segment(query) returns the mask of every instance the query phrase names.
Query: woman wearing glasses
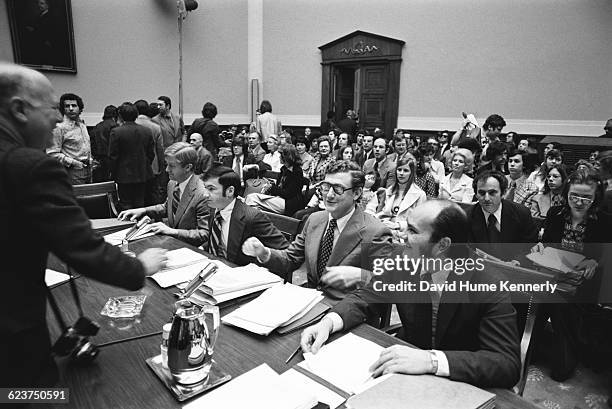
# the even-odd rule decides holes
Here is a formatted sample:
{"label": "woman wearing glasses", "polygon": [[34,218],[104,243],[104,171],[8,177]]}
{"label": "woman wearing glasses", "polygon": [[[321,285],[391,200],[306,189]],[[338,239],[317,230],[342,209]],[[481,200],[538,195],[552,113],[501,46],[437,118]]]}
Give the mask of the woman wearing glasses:
{"label": "woman wearing glasses", "polygon": [[567,178],[567,174],[565,166],[561,164],[559,165],[553,165],[547,172],[544,186],[541,192],[533,196],[529,203],[528,202],[532,217],[545,217],[548,211],[552,207],[565,205],[564,185]]}
{"label": "woman wearing glasses", "polygon": [[[601,271],[599,267],[602,255],[602,243],[608,242],[612,222],[609,215],[599,211],[604,192],[603,179],[593,170],[579,170],[569,176],[564,190],[567,200],[562,206],[551,207],[547,214],[544,226],[543,241],[546,245],[581,254],[586,258],[575,267],[576,272],[580,273],[585,280],[579,287],[571,302],[548,305],[554,333],[554,357],[551,377],[557,381],[563,381],[571,376],[577,364],[579,351],[595,352],[587,343],[586,335],[589,329],[585,324],[584,317],[596,309],[595,302],[598,294],[600,277],[596,272]],[[543,251],[544,244],[538,243],[531,252]]]}

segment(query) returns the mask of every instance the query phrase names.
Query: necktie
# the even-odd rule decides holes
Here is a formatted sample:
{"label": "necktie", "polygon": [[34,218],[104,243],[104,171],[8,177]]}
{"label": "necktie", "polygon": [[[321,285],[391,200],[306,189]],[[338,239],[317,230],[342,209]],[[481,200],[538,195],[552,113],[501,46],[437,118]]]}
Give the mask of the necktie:
{"label": "necktie", "polygon": [[505,199],[510,201],[514,201],[515,192],[516,188],[516,181],[512,180],[510,184],[510,186],[506,195]]}
{"label": "necktie", "polygon": [[[430,287],[429,293],[431,304],[431,346],[435,348],[435,338],[437,323],[438,311],[440,303],[441,294],[437,290]],[[428,282],[431,286],[433,283],[432,274],[428,272],[421,275],[421,279]]]}
{"label": "necktie", "polygon": [[317,271],[319,278],[325,273],[325,269],[333,248],[334,233],[337,226],[337,220],[331,219],[329,223],[328,228],[324,236],[320,246],[319,251],[317,265]]}
{"label": "necktie", "polygon": [[494,214],[490,214],[488,217],[488,224],[487,228],[489,241],[491,243],[499,243],[501,238],[500,233],[496,226],[497,220]]}
{"label": "necktie", "polygon": [[[432,317],[432,304],[430,295],[425,291],[420,291],[414,294],[414,299],[412,303],[413,315],[413,320],[409,324],[405,330],[405,334],[410,342],[423,349],[431,349],[432,345]],[[423,273],[416,279],[422,282],[431,283],[431,273]],[[421,284],[417,281],[417,287],[421,289]]]}
{"label": "necktie", "polygon": [[180,199],[180,189],[178,185],[174,189],[173,193],[172,202],[172,214],[175,215],[177,211],[179,205]]}
{"label": "necktie", "polygon": [[242,180],[242,176],[240,162],[240,157],[236,156],[235,159],[234,167],[234,171],[240,176],[241,182]]}
{"label": "necktie", "polygon": [[376,173],[377,171],[378,173],[379,165],[378,161],[375,161],[373,169]]}
{"label": "necktie", "polygon": [[222,228],[222,221],[223,219],[219,210],[217,210],[212,222],[209,241],[209,252],[214,255],[219,257],[226,258],[225,252],[223,247]]}

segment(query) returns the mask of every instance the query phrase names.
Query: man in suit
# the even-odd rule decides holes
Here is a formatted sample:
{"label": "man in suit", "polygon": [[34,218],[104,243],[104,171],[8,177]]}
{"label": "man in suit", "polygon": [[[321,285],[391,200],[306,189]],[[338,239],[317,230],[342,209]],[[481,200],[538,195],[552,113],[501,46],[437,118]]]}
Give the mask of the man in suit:
{"label": "man in suit", "polygon": [[355,136],[357,129],[357,124],[355,120],[356,115],[354,110],[349,109],[346,113],[346,117],[341,120],[337,123],[337,127],[345,133],[349,134],[351,139]]}
{"label": "man in suit", "polygon": [[[407,241],[410,245],[401,249],[403,255],[414,260],[423,258],[429,261],[418,272],[405,270],[401,267],[381,272],[368,285],[353,292],[334,307],[319,323],[304,330],[301,337],[302,351],[316,353],[332,332],[351,329],[395,302],[402,325],[399,337],[421,349],[400,345],[395,345],[385,349],[370,368],[373,378],[388,373],[431,374],[484,387],[511,387],[519,380],[520,362],[516,312],[511,303],[508,292],[492,291],[461,291],[452,289],[430,290],[429,284],[455,283],[466,282],[473,284],[498,284],[503,278],[478,268],[461,270],[451,267],[447,260],[465,260],[469,253],[464,245],[469,227],[467,217],[458,205],[446,200],[432,200],[419,205],[414,211]],[[416,284],[416,289],[403,292],[385,291],[381,284],[399,284],[406,281]]]}
{"label": "man in suit", "polygon": [[372,170],[377,171],[380,177],[380,186],[385,187],[389,187],[394,183],[395,163],[386,156],[387,143],[384,138],[379,138],[374,141],[373,149],[374,157],[365,161],[363,165],[363,172],[367,174]]}
{"label": "man in suit", "polygon": [[[255,237],[249,238],[243,245],[243,252],[256,258],[272,271],[281,273],[292,272],[305,263],[309,286],[321,289],[330,297],[338,299],[343,298],[347,293],[368,281],[371,273],[363,269],[369,256],[375,256],[366,251],[368,245],[390,243],[392,238],[390,230],[373,216],[362,211],[356,205],[362,193],[365,180],[363,172],[352,161],[339,161],[331,165],[323,181],[318,185],[327,210],[311,214],[307,220],[302,231],[286,250],[277,250],[266,247]],[[377,248],[373,253],[382,249]]]}
{"label": "man in suit", "polygon": [[135,121],[138,115],[138,111],[132,103],[124,103],[118,109],[119,120],[122,125],[113,129],[110,134],[109,155],[111,175],[118,186],[119,201],[122,209],[138,208],[144,206],[146,185],[153,179],[151,164],[155,157],[155,148],[152,133],[148,128],[136,124]]}
{"label": "man in suit", "polygon": [[209,170],[211,169],[213,161],[212,155],[203,145],[203,138],[201,134],[197,133],[192,133],[189,137],[189,143],[195,148],[198,155],[198,160],[195,171],[195,175],[206,175]]}
{"label": "man in suit", "polygon": [[151,130],[153,138],[155,155],[151,166],[153,177],[147,184],[145,191],[145,204],[146,206],[161,202],[164,199],[161,193],[164,189],[160,187],[161,179],[161,175],[165,168],[164,157],[163,153],[164,149],[160,126],[152,121],[149,115],[150,111],[150,104],[145,100],[142,99],[135,102],[134,105],[138,111],[138,116],[135,121],[135,124],[143,126]]}
{"label": "man in suit", "polygon": [[150,228],[152,232],[171,236],[195,246],[208,246],[209,228],[208,222],[209,212],[208,202],[209,196],[201,180],[193,173],[197,162],[197,153],[191,145],[185,142],[178,142],[165,149],[166,170],[170,179],[167,190],[168,194],[167,200],[162,204],[124,211],[119,214],[119,218],[123,220],[127,219],[136,220],[146,215],[157,220],[167,217],[167,224],[160,222],[152,224]]}
{"label": "man in suit", "polygon": [[358,167],[363,168],[365,161],[374,157],[373,152],[373,147],[374,137],[371,135],[363,135],[362,147],[359,151],[355,157],[355,162],[360,166]]}
{"label": "man in suit", "polygon": [[209,205],[213,210],[210,221],[211,233],[209,242],[208,251],[238,265],[244,265],[255,262],[256,259],[245,254],[242,250],[242,244],[250,237],[259,237],[267,247],[278,249],[285,249],[290,245],[283,235],[260,210],[245,204],[242,200],[237,198],[237,193],[241,188],[240,178],[231,168],[224,166],[212,167],[207,176],[203,178],[205,187],[210,195]]}
{"label": "man in suit", "polygon": [[266,151],[262,148],[261,143],[261,139],[260,134],[256,131],[255,131],[248,134],[247,138],[248,144],[248,153],[252,154],[256,161],[258,162],[262,161],[266,153]]}
{"label": "man in suit", "polygon": [[64,166],[54,158],[47,155],[44,149],[51,142],[54,125],[61,120],[51,83],[39,72],[12,64],[0,63],[0,233],[0,251],[3,284],[0,291],[0,386],[5,387],[52,387],[57,379],[57,370],[52,356],[46,316],[47,292],[44,279],[48,255],[51,251],[80,273],[105,283],[122,287],[129,290],[137,290],[143,286],[145,274],[153,274],[163,266],[165,256],[162,250],[148,249],[136,258],[125,256],[117,247],[107,244],[100,235],[92,231],[89,219],[76,201]]}
{"label": "man in suit", "polygon": [[[519,256],[528,254],[531,244],[537,242],[538,230],[532,218],[529,210],[524,206],[502,199],[508,185],[507,178],[501,172],[493,171],[486,171],[476,175],[473,181],[473,186],[478,202],[472,209],[469,215],[470,227],[470,236],[469,241],[489,254],[504,260],[517,260]],[[519,244],[511,247],[500,245],[504,243],[514,243]]]}
{"label": "man in suit", "polygon": [[117,107],[113,105],[109,105],[104,108],[104,111],[102,121],[97,124],[93,130],[91,135],[91,149],[93,157],[98,163],[98,167],[93,170],[93,183],[108,181],[110,179],[108,157],[108,150],[111,130],[117,126]]}

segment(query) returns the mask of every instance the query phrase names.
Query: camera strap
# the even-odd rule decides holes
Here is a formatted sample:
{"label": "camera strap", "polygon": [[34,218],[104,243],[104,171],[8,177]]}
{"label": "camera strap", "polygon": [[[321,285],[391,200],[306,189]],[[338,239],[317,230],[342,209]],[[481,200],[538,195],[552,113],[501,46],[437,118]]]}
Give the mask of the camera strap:
{"label": "camera strap", "polygon": [[[49,287],[45,286],[46,288],[48,299],[54,314],[58,323],[63,331],[64,331],[68,328],[65,323],[57,303]],[[71,292],[78,310],[79,318],[83,317],[83,313],[78,292],[76,285],[74,281],[74,277],[71,273],[71,269],[68,267],[69,279],[69,283],[71,288]]]}

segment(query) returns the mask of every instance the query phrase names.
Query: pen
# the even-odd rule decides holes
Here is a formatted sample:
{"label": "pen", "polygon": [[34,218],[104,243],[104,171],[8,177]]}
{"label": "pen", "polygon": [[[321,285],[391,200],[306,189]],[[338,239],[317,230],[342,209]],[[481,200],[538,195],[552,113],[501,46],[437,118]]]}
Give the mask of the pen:
{"label": "pen", "polygon": [[294,358],[301,350],[301,345],[299,345],[284,363],[288,364],[290,360]]}

